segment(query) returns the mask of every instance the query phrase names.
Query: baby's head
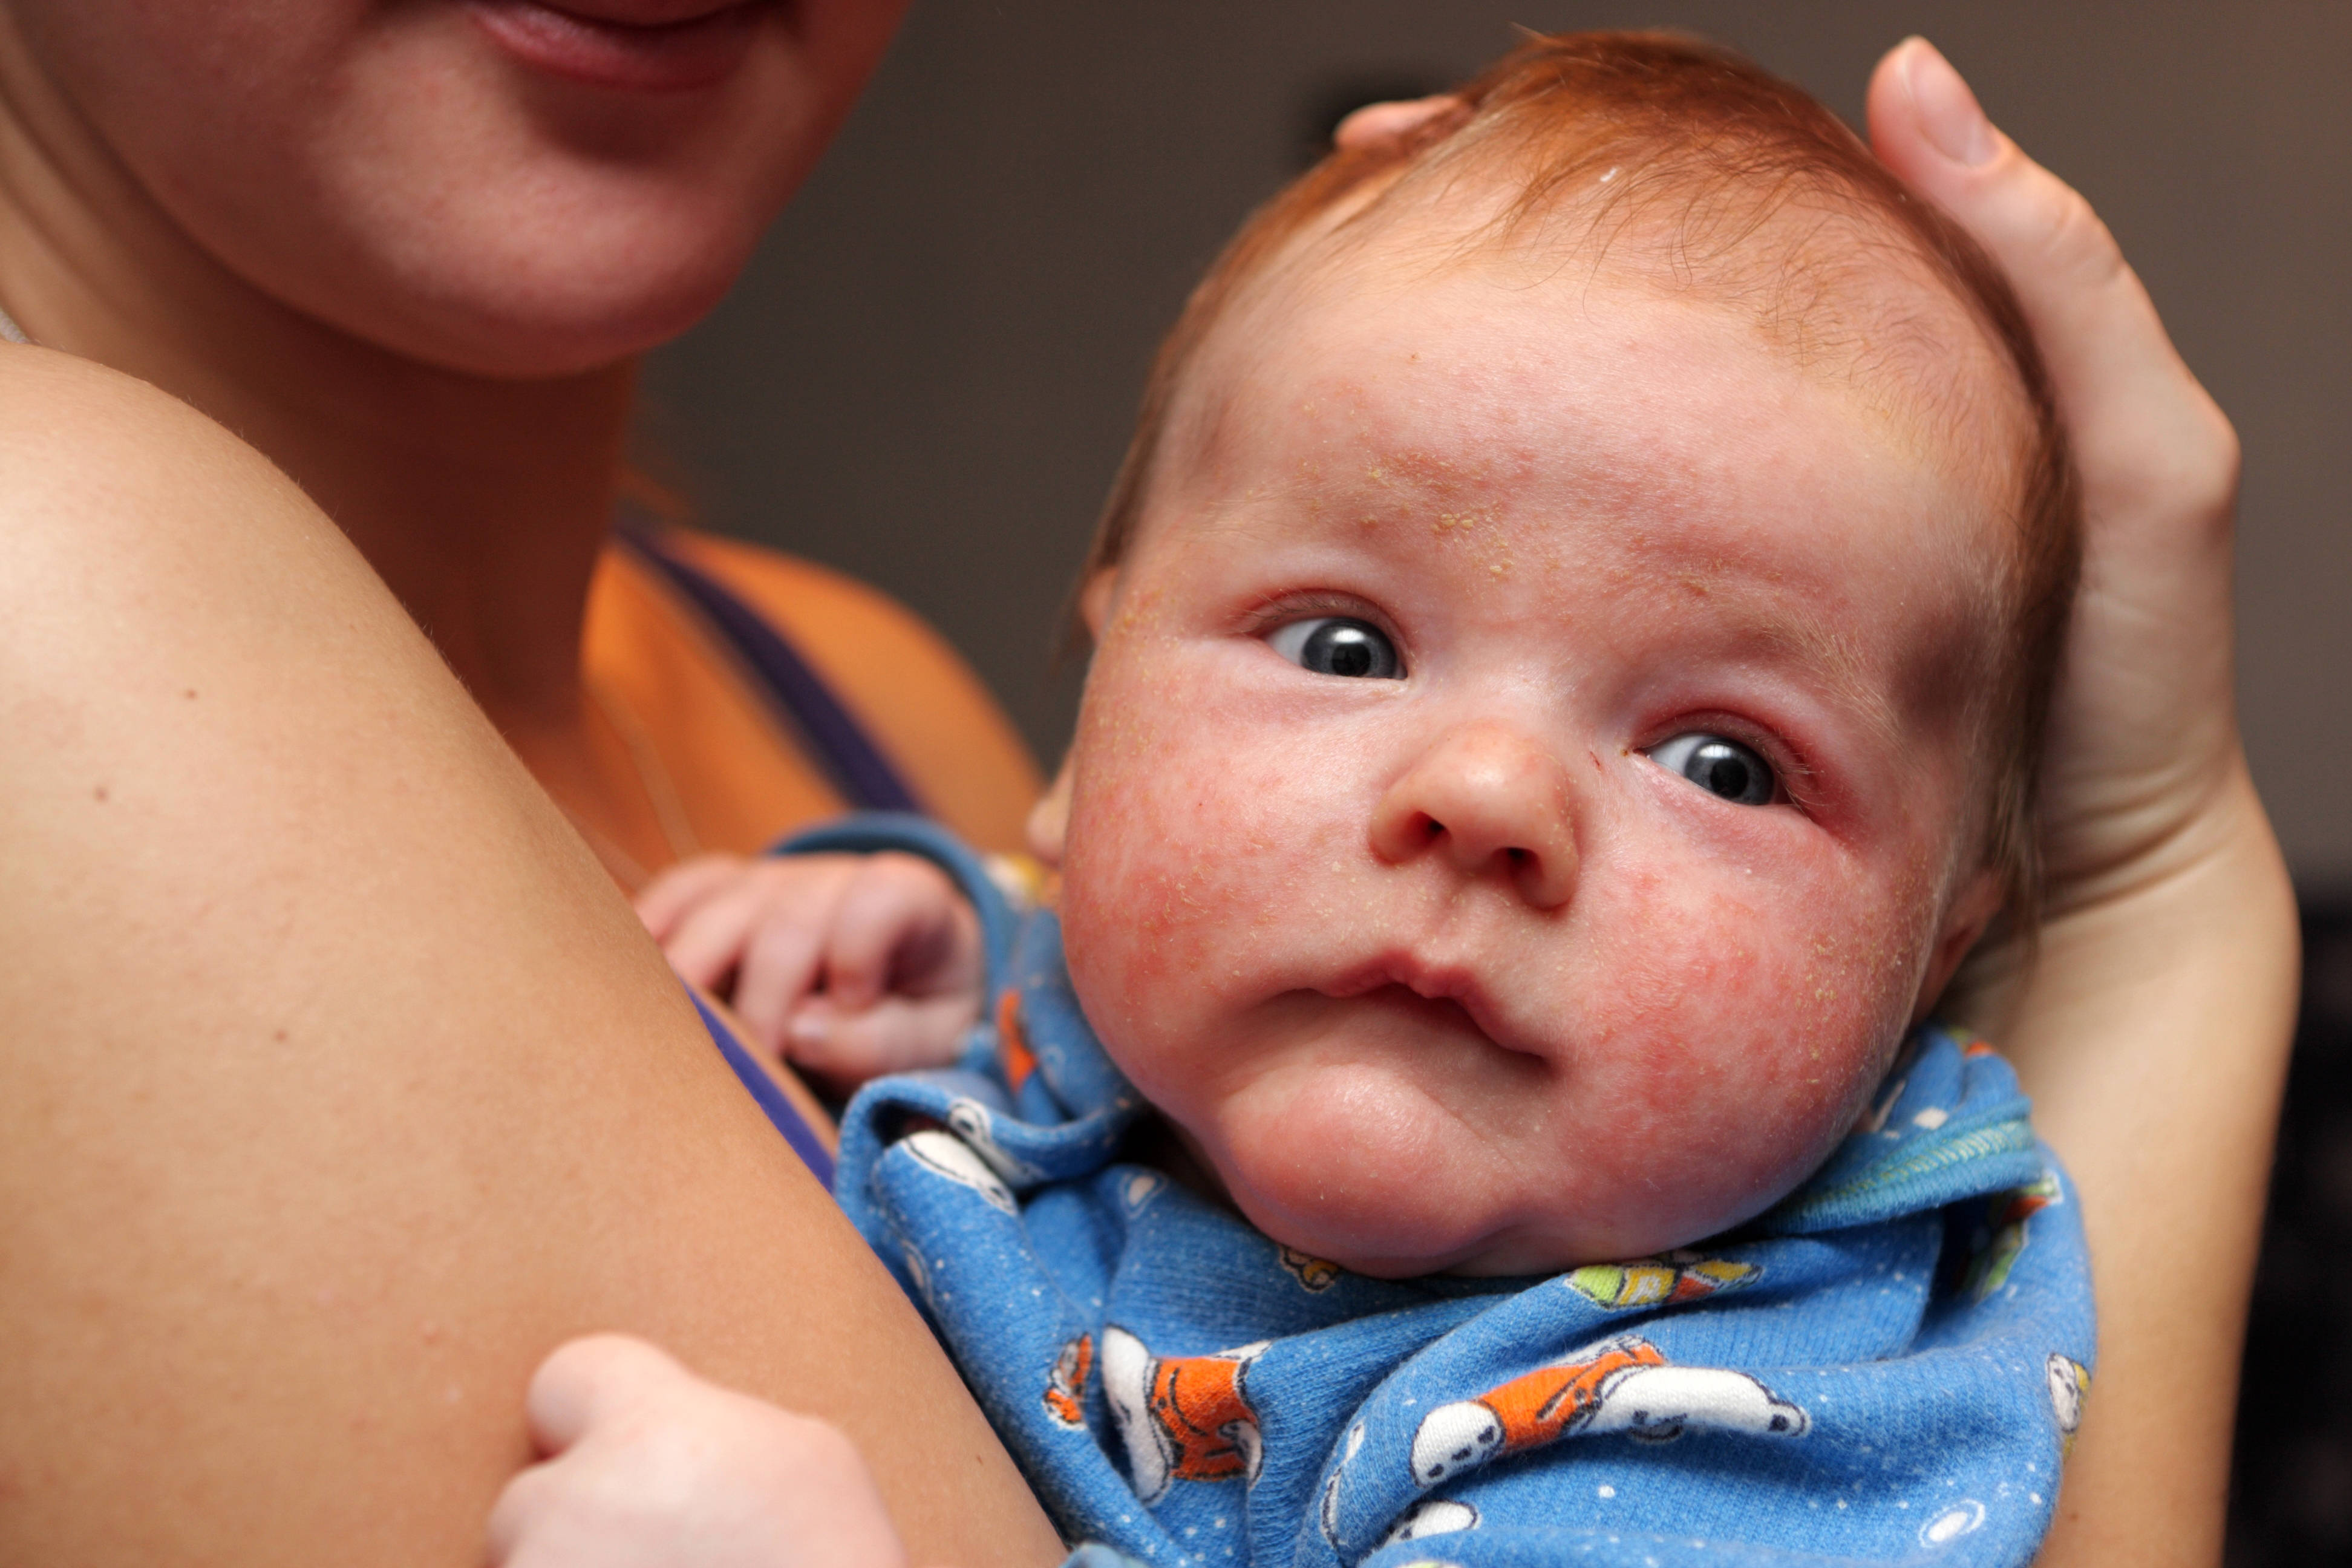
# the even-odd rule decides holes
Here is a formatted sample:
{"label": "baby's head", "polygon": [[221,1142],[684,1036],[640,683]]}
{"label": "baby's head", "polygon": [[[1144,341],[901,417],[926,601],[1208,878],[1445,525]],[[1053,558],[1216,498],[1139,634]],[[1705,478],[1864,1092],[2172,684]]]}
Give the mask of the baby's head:
{"label": "baby's head", "polygon": [[2032,892],[2025,805],[2077,547],[2067,463],[2042,378],[2010,295],[1972,246],[1904,193],[1827,110],[1750,67],[1673,37],[1601,35],[1531,40],[1402,137],[1340,150],[1254,217],[1201,287],[1164,350],[1082,595],[1097,644],[1073,755],[1039,819],[1040,850],[1062,861],[1064,938],[1076,993],[1115,1059],[1181,1130],[1250,1219],[1281,1240],[1372,1274],[1538,1271],[1688,1243],[1759,1213],[1825,1157],[1987,920]]}

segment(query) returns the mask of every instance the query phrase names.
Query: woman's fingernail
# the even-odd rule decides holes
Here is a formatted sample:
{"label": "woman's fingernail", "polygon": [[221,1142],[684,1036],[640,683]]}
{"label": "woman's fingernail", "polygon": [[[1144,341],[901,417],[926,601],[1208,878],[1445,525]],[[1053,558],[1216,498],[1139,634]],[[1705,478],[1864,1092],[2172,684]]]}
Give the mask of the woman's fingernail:
{"label": "woman's fingernail", "polygon": [[829,1021],[820,1013],[803,1012],[794,1016],[789,1022],[787,1032],[793,1043],[799,1046],[811,1047],[821,1045],[826,1040],[830,1033]]}
{"label": "woman's fingernail", "polygon": [[1968,84],[1944,57],[1926,39],[1914,37],[1906,62],[1906,78],[1927,140],[1944,156],[1965,166],[1977,167],[1990,161],[1999,149],[1994,129]]}

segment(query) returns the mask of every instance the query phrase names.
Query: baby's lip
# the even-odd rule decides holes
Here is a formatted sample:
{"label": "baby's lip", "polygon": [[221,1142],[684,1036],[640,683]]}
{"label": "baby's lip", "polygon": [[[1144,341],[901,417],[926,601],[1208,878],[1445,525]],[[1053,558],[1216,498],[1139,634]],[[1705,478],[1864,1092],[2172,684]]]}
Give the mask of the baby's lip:
{"label": "baby's lip", "polygon": [[1317,988],[1339,1000],[1365,994],[1389,985],[1400,986],[1426,1000],[1454,1003],[1481,1034],[1500,1048],[1518,1054],[1548,1058],[1556,1053],[1549,1046],[1516,1026],[1475,970],[1461,964],[1433,962],[1409,951],[1397,951],[1348,972],[1339,979]]}

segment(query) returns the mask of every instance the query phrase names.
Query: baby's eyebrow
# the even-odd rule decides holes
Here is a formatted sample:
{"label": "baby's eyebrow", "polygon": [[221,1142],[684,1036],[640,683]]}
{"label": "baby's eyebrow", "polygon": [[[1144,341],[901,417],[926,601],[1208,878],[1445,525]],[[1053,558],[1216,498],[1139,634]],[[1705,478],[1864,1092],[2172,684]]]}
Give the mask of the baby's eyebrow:
{"label": "baby's eyebrow", "polygon": [[1735,568],[1706,574],[1678,574],[1680,591],[1709,599],[1722,616],[1724,647],[1731,654],[1778,666],[1797,668],[1819,677],[1834,706],[1867,729],[1871,741],[1887,750],[1899,747],[1906,734],[1904,710],[1894,690],[1906,684],[1896,671],[1875,672],[1831,619],[1787,588],[1751,579]]}

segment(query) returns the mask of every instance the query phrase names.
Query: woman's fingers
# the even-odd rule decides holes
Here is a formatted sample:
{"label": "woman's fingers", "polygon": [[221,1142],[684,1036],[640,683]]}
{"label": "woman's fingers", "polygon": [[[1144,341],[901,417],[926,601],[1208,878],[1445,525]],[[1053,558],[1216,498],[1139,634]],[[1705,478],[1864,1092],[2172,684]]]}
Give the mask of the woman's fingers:
{"label": "woman's fingers", "polygon": [[1333,131],[1333,146],[1343,151],[1402,138],[1441,116],[1462,113],[1467,109],[1463,100],[1449,92],[1407,100],[1386,100],[1365,105],[1346,115]]}
{"label": "woman's fingers", "polygon": [[1874,74],[1867,102],[1871,136],[1879,157],[1906,182],[1956,217],[1999,262],[2016,291],[2042,353],[2089,482],[2110,494],[2166,495],[2173,514],[2211,521],[2234,489],[2236,448],[2226,421],[2179,359],[2141,282],[2124,259],[2110,232],[2081,195],[2032,161],[1988,121],[1964,80],[1929,43],[1915,37],[1890,52]]}

